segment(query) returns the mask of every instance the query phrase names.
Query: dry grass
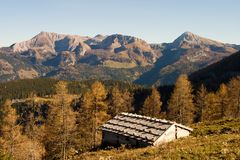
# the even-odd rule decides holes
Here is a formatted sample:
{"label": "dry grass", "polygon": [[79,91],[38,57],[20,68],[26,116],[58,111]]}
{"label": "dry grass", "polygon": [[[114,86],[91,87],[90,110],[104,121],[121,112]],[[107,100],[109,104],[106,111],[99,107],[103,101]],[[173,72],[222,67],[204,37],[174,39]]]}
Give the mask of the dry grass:
{"label": "dry grass", "polygon": [[149,159],[153,160],[170,159],[176,160],[177,159],[204,159],[240,159],[240,119],[233,119],[231,120],[222,120],[209,123],[201,123],[193,126],[195,131],[193,132],[192,136],[174,141],[163,145],[158,147],[151,147],[136,149],[126,149],[124,148],[108,150],[102,150],[95,152],[90,152],[80,155],[75,159],[92,160],[136,160]]}

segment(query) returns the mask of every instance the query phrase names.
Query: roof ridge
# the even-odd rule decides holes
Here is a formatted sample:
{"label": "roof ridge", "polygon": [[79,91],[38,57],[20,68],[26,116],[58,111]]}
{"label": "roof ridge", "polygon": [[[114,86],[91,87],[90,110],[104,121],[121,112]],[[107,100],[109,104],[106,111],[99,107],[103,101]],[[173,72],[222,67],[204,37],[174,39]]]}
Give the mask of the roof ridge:
{"label": "roof ridge", "polygon": [[181,128],[188,129],[186,130],[193,131],[193,129],[189,127],[175,122],[174,124]]}
{"label": "roof ridge", "polygon": [[148,116],[140,115],[135,113],[131,113],[123,112],[118,115],[121,115],[128,116],[132,117],[141,118],[148,120],[152,120],[158,122],[166,123],[170,124],[174,124],[182,128],[184,128],[188,130],[192,131],[193,129],[182,124],[178,123],[174,121],[170,121],[165,119],[153,118]]}
{"label": "roof ridge", "polygon": [[166,123],[174,124],[177,122],[167,120],[165,119],[154,118],[152,117],[141,115],[135,113],[131,113],[123,112],[118,115],[121,115],[128,116],[132,117],[141,118],[149,120],[154,120],[154,121]]}

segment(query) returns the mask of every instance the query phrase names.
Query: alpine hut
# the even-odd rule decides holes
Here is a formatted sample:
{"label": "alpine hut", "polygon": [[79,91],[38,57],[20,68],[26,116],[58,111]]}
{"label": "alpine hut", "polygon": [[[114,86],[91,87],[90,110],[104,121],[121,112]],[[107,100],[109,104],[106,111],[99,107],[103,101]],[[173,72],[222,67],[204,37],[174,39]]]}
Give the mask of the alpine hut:
{"label": "alpine hut", "polygon": [[192,129],[188,127],[178,123],[170,121],[154,118],[144,116],[130,113],[121,113],[105,123],[105,124],[101,126],[102,134],[102,145],[107,146],[118,146],[122,144],[127,145],[138,147],[143,147],[152,145],[153,146],[157,146],[160,144],[168,142],[179,138],[188,136],[192,131]]}

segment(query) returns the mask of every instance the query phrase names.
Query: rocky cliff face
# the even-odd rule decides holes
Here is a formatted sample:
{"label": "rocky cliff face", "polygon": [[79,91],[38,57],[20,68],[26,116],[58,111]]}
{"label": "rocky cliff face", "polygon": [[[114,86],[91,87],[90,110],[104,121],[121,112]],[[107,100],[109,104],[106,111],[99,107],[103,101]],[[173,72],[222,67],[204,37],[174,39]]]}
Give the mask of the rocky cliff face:
{"label": "rocky cliff face", "polygon": [[83,37],[75,35],[66,35],[54,33],[45,32],[41,32],[30,40],[14,44],[11,47],[14,53],[16,53],[22,56],[22,58],[26,58],[31,59],[32,63],[41,63],[57,57],[62,52],[74,52],[78,55],[81,56],[85,55],[86,52],[91,49],[84,41],[88,40],[90,38],[88,37]]}
{"label": "rocky cliff face", "polygon": [[40,33],[31,39],[23,42],[17,43],[13,45],[12,46],[14,52],[16,52],[20,53],[26,51],[30,49],[34,49],[43,48],[47,51],[54,52],[58,49],[65,49],[65,50],[69,49],[73,49],[80,43],[90,38],[88,37],[83,37],[75,35],[67,35],[54,33],[48,32],[42,32]]}

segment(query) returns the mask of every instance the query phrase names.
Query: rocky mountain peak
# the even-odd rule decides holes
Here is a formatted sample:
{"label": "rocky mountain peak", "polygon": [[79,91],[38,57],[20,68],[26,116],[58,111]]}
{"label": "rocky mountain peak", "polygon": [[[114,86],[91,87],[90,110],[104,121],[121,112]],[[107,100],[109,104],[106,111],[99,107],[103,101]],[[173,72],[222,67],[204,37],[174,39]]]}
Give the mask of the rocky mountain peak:
{"label": "rocky mountain peak", "polygon": [[104,39],[105,37],[105,36],[101,34],[98,34],[93,38],[98,39]]}
{"label": "rocky mountain peak", "polygon": [[54,42],[55,41],[63,38],[67,36],[67,35],[55,33],[53,32],[47,32],[43,31],[41,32],[31,39],[33,40],[37,41],[35,42],[43,41],[47,42],[48,41]]}
{"label": "rocky mountain peak", "polygon": [[101,44],[102,48],[108,49],[106,48],[111,48],[126,47],[132,45],[136,46],[137,48],[140,47],[140,49],[143,45],[143,47],[148,49],[149,51],[151,47],[150,46],[147,42],[138,38],[131,36],[124,35],[120,34],[114,34],[109,36],[108,36],[103,40]]}
{"label": "rocky mountain peak", "polygon": [[115,34],[108,36],[105,40],[104,38],[104,42],[112,43],[117,42],[121,44],[122,45],[126,44],[133,43],[135,39],[135,37],[127,36],[119,34]]}
{"label": "rocky mountain peak", "polygon": [[106,36],[99,34],[98,35],[94,36],[96,37],[90,38],[87,40],[85,42],[90,45],[95,45],[95,46],[99,44],[101,42],[106,38]]}
{"label": "rocky mountain peak", "polygon": [[14,52],[21,52],[28,51],[30,49],[36,48],[40,48],[44,47],[48,49],[49,50],[53,50],[55,41],[61,39],[65,37],[65,35],[54,33],[48,32],[44,32],[42,31],[31,39],[29,40],[18,43],[15,44],[10,47],[12,47]]}
{"label": "rocky mountain peak", "polygon": [[181,35],[175,40],[173,42],[171,46],[173,48],[203,48],[211,46],[224,47],[224,43],[220,42],[205,38],[187,31],[188,32],[185,32]]}
{"label": "rocky mountain peak", "polygon": [[41,31],[40,33],[36,35],[37,38],[37,36],[50,35],[62,35],[54,32]]}
{"label": "rocky mountain peak", "polygon": [[188,41],[199,41],[200,37],[200,36],[197,35],[192,33],[192,32],[187,31],[185,32],[180,36],[183,40]]}
{"label": "rocky mountain peak", "polygon": [[174,46],[176,47],[180,47],[184,44],[188,43],[189,44],[199,44],[201,40],[201,36],[200,38],[199,36],[187,31],[188,32],[185,32],[176,39],[173,43]]}
{"label": "rocky mountain peak", "polygon": [[[42,31],[31,39],[29,40],[14,44],[10,47],[14,50],[13,51],[18,53],[27,51],[31,49],[41,49],[45,50],[40,52],[48,52],[52,53],[56,52],[56,49],[59,50],[63,51],[68,50],[70,49],[71,51],[75,49],[79,44],[79,43],[83,43],[83,41],[85,41],[90,38],[88,37],[84,37],[76,35],[70,35],[60,34],[52,32],[48,32]],[[82,44],[87,47],[88,47],[87,44]]]}

